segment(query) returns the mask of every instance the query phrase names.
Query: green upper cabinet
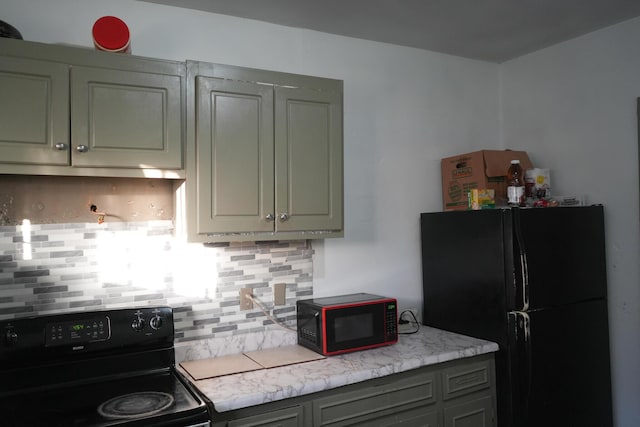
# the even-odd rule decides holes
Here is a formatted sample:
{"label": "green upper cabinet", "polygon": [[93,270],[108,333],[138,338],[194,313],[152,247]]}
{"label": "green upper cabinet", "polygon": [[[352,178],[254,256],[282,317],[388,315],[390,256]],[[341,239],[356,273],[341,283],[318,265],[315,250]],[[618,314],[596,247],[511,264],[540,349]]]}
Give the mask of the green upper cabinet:
{"label": "green upper cabinet", "polygon": [[89,67],[71,67],[71,107],[72,165],[78,167],[102,167],[151,169],[182,169],[181,128],[181,76],[132,71],[104,69]]}
{"label": "green upper cabinet", "polygon": [[195,156],[187,156],[187,234],[190,241],[266,240],[335,237],[343,235],[342,81],[195,62],[188,62],[188,93],[195,92],[195,101],[187,106],[189,121],[195,122],[193,137],[187,139],[189,152],[192,143]]}
{"label": "green upper cabinet", "polygon": [[323,230],[342,230],[343,194],[342,102],[342,94],[338,92],[325,92],[303,88],[275,87],[275,139],[276,227],[278,231]]}
{"label": "green upper cabinet", "polygon": [[219,233],[248,232],[273,232],[273,221],[266,220],[267,216],[274,213],[274,176],[273,91],[271,87],[242,82],[236,82],[199,76],[196,80],[197,90],[197,177],[198,230],[214,230]]}
{"label": "green upper cabinet", "polygon": [[0,40],[0,112],[2,119],[0,126],[0,173],[29,174],[184,178],[183,149],[183,109],[185,64],[63,46],[47,45],[16,40]]}
{"label": "green upper cabinet", "polygon": [[14,164],[69,165],[69,99],[68,66],[64,64],[28,59],[0,57],[0,132],[0,162]]}

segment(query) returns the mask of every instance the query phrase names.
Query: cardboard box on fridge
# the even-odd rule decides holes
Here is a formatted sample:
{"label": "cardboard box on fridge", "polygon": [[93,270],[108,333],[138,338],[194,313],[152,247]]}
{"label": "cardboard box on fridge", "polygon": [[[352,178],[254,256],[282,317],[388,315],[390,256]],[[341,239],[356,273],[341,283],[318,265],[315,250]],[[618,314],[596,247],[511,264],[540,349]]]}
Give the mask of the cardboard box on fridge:
{"label": "cardboard box on fridge", "polygon": [[482,150],[441,159],[443,199],[443,210],[468,210],[468,191],[475,188],[480,189],[495,189],[495,201],[497,206],[506,204],[506,172],[510,165],[510,160],[519,159],[523,170],[523,181],[525,171],[533,167],[526,152],[522,151],[502,150]]}

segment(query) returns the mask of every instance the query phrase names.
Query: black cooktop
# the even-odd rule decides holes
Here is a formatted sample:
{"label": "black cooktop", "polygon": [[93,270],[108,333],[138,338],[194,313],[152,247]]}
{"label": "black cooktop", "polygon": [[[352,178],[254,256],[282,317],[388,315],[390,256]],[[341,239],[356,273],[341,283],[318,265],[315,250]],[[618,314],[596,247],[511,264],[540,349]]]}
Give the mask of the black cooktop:
{"label": "black cooktop", "polygon": [[[186,425],[185,421],[190,415],[195,420],[202,420],[204,402],[187,387],[175,371],[129,378],[124,378],[96,383],[58,388],[6,397],[0,401],[0,410],[3,426],[41,427],[100,427],[121,425],[132,426],[154,426],[173,425],[174,419],[179,419]],[[135,416],[136,409],[131,407],[137,402],[121,404],[127,409],[127,414],[119,414],[122,418],[101,415],[100,405],[119,396],[132,395],[137,393],[145,394],[156,393],[167,397],[159,403],[165,408],[155,413]],[[140,408],[148,411],[152,408]],[[147,400],[142,399],[143,406]]]}

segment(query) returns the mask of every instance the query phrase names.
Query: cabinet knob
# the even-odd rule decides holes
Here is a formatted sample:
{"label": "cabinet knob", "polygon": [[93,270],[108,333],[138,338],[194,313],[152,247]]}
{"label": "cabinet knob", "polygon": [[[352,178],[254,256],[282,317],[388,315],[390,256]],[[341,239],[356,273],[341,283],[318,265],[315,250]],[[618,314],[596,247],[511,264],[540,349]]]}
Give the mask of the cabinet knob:
{"label": "cabinet knob", "polygon": [[275,218],[273,214],[271,213],[270,213],[266,215],[265,220],[268,221],[273,221]]}
{"label": "cabinet knob", "polygon": [[55,149],[59,151],[61,151],[65,150],[67,145],[64,143],[56,143],[54,146]]}
{"label": "cabinet knob", "polygon": [[76,147],[76,151],[81,152],[79,153],[84,153],[88,151],[89,150],[88,146],[84,145],[79,145]]}
{"label": "cabinet knob", "polygon": [[288,220],[289,218],[289,217],[288,213],[284,213],[280,214],[280,221],[283,222]]}

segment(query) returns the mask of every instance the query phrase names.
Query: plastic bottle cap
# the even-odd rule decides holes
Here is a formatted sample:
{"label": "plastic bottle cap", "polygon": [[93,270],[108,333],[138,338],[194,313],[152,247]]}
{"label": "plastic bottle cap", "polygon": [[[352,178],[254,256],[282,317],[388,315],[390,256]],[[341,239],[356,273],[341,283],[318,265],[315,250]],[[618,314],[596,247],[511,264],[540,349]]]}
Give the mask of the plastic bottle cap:
{"label": "plastic bottle cap", "polygon": [[98,19],[94,24],[92,31],[94,42],[97,48],[108,51],[123,51],[128,48],[130,40],[130,35],[128,27],[123,21],[116,17],[112,16],[105,16]]}

